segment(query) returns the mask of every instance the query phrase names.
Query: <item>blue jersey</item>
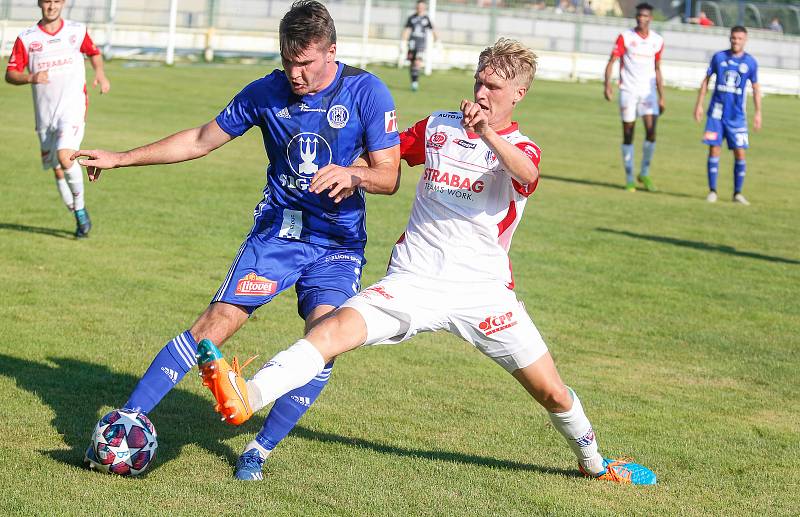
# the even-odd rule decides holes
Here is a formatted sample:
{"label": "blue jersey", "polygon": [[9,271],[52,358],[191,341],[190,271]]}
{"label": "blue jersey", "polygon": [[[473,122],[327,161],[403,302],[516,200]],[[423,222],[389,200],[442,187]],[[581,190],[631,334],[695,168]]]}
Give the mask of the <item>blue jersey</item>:
{"label": "blue jersey", "polygon": [[329,164],[348,166],[364,152],[381,150],[399,144],[394,102],[387,88],[377,77],[362,70],[338,63],[337,73],[332,83],[325,89],[312,95],[300,96],[293,94],[284,72],[279,69],[245,87],[215,119],[220,127],[231,136],[240,136],[253,126],[260,127],[269,162],[264,197],[256,209],[253,233],[303,241],[328,247],[347,247],[362,246],[366,243],[365,198],[363,189],[336,205],[327,193],[313,194],[307,190],[316,171]]}
{"label": "blue jersey", "polygon": [[710,118],[732,122],[741,122],[746,120],[746,86],[748,80],[753,84],[758,83],[757,74],[757,62],[751,55],[744,53],[739,56],[734,56],[729,49],[715,54],[710,62],[707,72],[707,76],[716,75],[713,93],[707,114]]}

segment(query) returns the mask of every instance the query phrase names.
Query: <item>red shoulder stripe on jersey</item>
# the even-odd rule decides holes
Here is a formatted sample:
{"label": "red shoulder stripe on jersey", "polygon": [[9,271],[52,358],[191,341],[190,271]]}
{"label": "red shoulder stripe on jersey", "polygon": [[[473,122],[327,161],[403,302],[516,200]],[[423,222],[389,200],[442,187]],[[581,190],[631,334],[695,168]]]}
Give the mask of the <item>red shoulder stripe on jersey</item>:
{"label": "red shoulder stripe on jersey", "polygon": [[[541,150],[535,143],[527,141],[529,142],[519,142],[515,144],[531,161],[538,170],[541,156]],[[516,180],[512,178],[512,183],[515,190],[522,196],[527,197],[533,193],[538,185],[538,176],[533,182],[524,185]]]}
{"label": "red shoulder stripe on jersey", "polygon": [[88,56],[92,56],[99,55],[100,51],[93,42],[89,35],[87,31],[83,40],[80,48],[80,52]]}
{"label": "red shoulder stripe on jersey", "polygon": [[22,72],[28,64],[28,53],[22,40],[18,37],[15,42],[7,66],[7,70]]}
{"label": "red shoulder stripe on jersey", "polygon": [[619,34],[614,47],[612,51],[611,55],[617,57],[622,57],[625,52],[625,47],[623,35]]}
{"label": "red shoulder stripe on jersey", "polygon": [[404,131],[400,135],[400,146],[401,158],[405,160],[409,166],[413,166],[421,164],[425,162],[425,135],[429,117],[426,117]]}
{"label": "red shoulder stripe on jersey", "polygon": [[655,61],[657,62],[661,60],[661,55],[664,48],[664,46],[663,41],[661,46],[655,55]]}

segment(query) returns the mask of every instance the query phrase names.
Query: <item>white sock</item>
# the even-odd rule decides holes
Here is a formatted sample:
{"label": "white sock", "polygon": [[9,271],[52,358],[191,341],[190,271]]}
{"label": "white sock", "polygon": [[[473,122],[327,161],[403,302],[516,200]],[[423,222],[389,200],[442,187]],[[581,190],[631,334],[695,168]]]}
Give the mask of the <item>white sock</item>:
{"label": "white sock", "polygon": [[74,202],[73,195],[69,187],[65,178],[56,178],[56,182],[57,188],[60,194],[65,205],[70,211],[74,211]]}
{"label": "white sock", "polygon": [[625,169],[626,181],[628,183],[632,183],[634,179],[634,144],[621,144],[621,149],[623,161],[624,171]]}
{"label": "white sock", "polygon": [[656,142],[645,140],[643,146],[643,150],[641,168],[641,176],[647,176],[649,173],[650,164],[655,150]]}
{"label": "white sock", "polygon": [[599,452],[593,429],[583,410],[582,404],[572,389],[568,388],[573,398],[573,406],[569,411],[562,413],[548,413],[554,426],[566,439],[581,465],[587,471],[592,474],[600,474],[604,472],[603,459]]}
{"label": "white sock", "polygon": [[247,444],[244,448],[243,453],[253,449],[257,450],[262,459],[266,459],[272,451],[265,449],[257,440],[253,440]]}
{"label": "white sock", "polygon": [[80,210],[85,207],[84,196],[84,191],[83,172],[81,167],[77,160],[75,160],[70,168],[64,170],[65,177],[72,195],[74,210]]}
{"label": "white sock", "polygon": [[279,353],[262,367],[247,384],[249,401],[253,411],[257,411],[286,393],[308,383],[324,369],[325,361],[323,357],[309,341],[301,339],[289,348]]}

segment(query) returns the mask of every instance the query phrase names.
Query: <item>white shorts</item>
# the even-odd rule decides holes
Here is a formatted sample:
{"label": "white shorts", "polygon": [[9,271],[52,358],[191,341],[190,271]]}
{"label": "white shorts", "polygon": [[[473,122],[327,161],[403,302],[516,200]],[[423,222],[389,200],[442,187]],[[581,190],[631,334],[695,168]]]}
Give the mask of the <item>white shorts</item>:
{"label": "white shorts", "polygon": [[627,123],[634,122],[638,117],[646,115],[653,115],[658,116],[660,113],[657,92],[653,91],[646,94],[640,94],[629,92],[624,90],[620,90],[619,101],[622,121]]}
{"label": "white shorts", "polygon": [[37,131],[40,142],[42,165],[43,169],[60,168],[58,157],[58,150],[65,149],[79,150],[84,135],[85,125],[84,121],[77,122],[61,121],[57,125]]}
{"label": "white shorts", "polygon": [[501,284],[458,285],[451,282],[438,282],[405,273],[388,275],[341,305],[357,310],[367,323],[367,337],[365,345],[386,344],[397,344],[409,339],[418,333],[445,330],[462,338],[510,372],[530,365],[547,352],[547,347],[524,307],[513,292]]}

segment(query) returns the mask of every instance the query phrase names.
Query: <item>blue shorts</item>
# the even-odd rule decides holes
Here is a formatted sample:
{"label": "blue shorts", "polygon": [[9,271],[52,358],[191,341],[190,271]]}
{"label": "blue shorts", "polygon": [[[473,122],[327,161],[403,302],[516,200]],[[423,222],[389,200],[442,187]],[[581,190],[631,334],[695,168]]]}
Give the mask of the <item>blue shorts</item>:
{"label": "blue shorts", "polygon": [[709,116],[707,121],[703,138],[703,143],[712,146],[721,146],[723,136],[727,142],[728,149],[745,149],[749,148],[749,141],[748,128],[746,120],[734,120],[730,121],[721,119],[716,119]]}
{"label": "blue shorts", "polygon": [[232,264],[224,281],[211,302],[224,302],[242,306],[250,313],[270,301],[281,292],[294,285],[298,299],[298,312],[303,319],[318,305],[329,305],[337,307],[359,291],[361,272],[366,261],[363,248],[330,248],[295,240],[252,234],[245,240]]}

